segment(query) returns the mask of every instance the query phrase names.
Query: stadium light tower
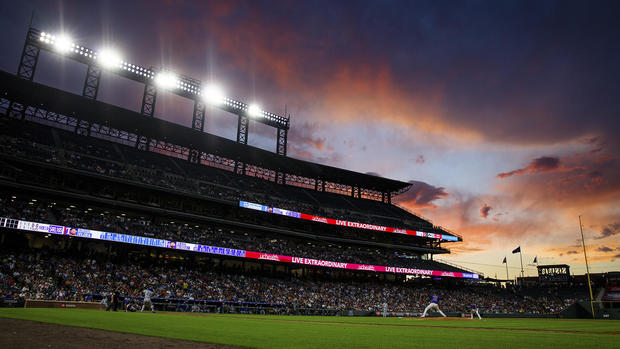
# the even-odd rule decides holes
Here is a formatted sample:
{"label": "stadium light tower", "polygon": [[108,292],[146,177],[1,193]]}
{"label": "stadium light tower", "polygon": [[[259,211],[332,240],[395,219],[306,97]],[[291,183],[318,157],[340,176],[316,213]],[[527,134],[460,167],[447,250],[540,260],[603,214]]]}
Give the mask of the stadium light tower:
{"label": "stadium light tower", "polygon": [[82,96],[96,100],[102,69],[107,70],[121,76],[143,84],[145,88],[142,101],[141,114],[148,116],[154,116],[156,97],[158,87],[180,96],[194,101],[194,113],[192,123],[192,128],[204,131],[205,105],[210,104],[221,110],[237,115],[239,119],[237,134],[237,141],[247,145],[248,118],[277,129],[277,153],[286,156],[287,133],[290,127],[290,118],[265,111],[259,105],[250,105],[225,96],[223,92],[215,87],[208,86],[203,89],[201,81],[193,78],[154,67],[142,67],[123,60],[120,54],[111,49],[107,49],[97,52],[81,45],[65,34],[55,35],[31,27],[27,34],[17,74],[21,78],[32,81],[39,57],[40,50],[47,50],[84,64],[88,65],[87,73]]}

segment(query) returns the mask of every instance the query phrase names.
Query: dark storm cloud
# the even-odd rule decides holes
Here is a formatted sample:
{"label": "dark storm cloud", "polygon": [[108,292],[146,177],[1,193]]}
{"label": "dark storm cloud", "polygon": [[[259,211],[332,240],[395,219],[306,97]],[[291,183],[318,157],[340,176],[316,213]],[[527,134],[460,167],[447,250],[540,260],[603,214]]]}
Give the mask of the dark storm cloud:
{"label": "dark storm cloud", "polygon": [[288,134],[288,145],[291,155],[308,160],[316,160],[315,157],[314,152],[330,152],[334,149],[326,145],[326,141],[325,137],[317,136],[321,131],[321,127],[316,123],[304,122],[304,123],[295,128],[291,128]]}
{"label": "dark storm cloud", "polygon": [[605,226],[601,229],[601,234],[595,237],[595,239],[603,239],[612,236],[617,235],[620,231],[620,222],[616,222],[616,223],[609,224]]}
{"label": "dark storm cloud", "polygon": [[449,196],[444,187],[436,187],[430,184],[420,181],[412,180],[408,182],[412,184],[412,186],[408,191],[398,196],[396,200],[401,203],[414,208],[433,208],[437,206],[433,202],[435,201]]}
{"label": "dark storm cloud", "polygon": [[558,169],[560,165],[560,159],[557,157],[542,156],[544,157],[537,158],[531,161],[527,167],[519,169],[504,173],[501,173],[496,176],[499,178],[503,178],[515,175],[529,174],[552,171]]}
{"label": "dark storm cloud", "polygon": [[488,217],[490,210],[491,212],[492,207],[490,206],[485,203],[480,209],[481,217],[486,219]]}

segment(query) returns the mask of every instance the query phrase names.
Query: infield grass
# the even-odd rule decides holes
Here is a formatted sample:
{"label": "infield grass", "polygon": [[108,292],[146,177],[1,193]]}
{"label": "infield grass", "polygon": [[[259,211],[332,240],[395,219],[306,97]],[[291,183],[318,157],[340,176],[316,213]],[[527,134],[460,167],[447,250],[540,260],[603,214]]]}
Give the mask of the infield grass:
{"label": "infield grass", "polygon": [[458,319],[380,318],[235,315],[171,313],[133,313],[70,309],[5,309],[0,309],[0,317],[5,317],[161,337],[261,348],[499,348],[620,348],[620,321],[608,320],[510,319],[485,319],[481,320]]}

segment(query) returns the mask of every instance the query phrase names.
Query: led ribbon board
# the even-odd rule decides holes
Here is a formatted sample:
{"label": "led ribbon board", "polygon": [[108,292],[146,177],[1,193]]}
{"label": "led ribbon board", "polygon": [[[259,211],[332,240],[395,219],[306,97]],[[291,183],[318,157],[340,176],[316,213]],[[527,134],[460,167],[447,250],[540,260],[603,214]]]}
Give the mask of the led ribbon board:
{"label": "led ribbon board", "polygon": [[176,241],[172,241],[131,235],[55,225],[0,217],[0,227],[41,233],[100,240],[163,248],[182,250],[194,252],[220,255],[261,260],[267,260],[286,263],[352,270],[359,270],[414,275],[478,279],[480,275],[473,273],[466,273],[384,266],[368,265],[312,259],[301,257],[295,257],[212,246]]}
{"label": "led ribbon board", "polygon": [[445,241],[458,241],[458,237],[452,235],[442,234],[437,234],[424,232],[383,226],[364,223],[347,221],[321,217],[293,211],[263,205],[244,201],[240,201],[238,206],[245,208],[281,215],[333,225],[378,231],[415,236],[433,239],[439,239]]}

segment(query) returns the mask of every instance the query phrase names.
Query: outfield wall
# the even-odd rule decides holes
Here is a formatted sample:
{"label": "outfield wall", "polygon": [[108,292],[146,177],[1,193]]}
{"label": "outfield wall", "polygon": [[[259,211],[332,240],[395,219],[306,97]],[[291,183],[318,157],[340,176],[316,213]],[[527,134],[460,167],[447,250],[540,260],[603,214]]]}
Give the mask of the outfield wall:
{"label": "outfield wall", "polygon": [[91,309],[100,309],[101,304],[98,302],[91,302],[69,301],[43,300],[38,300],[26,299],[24,307],[27,308],[68,308]]}

